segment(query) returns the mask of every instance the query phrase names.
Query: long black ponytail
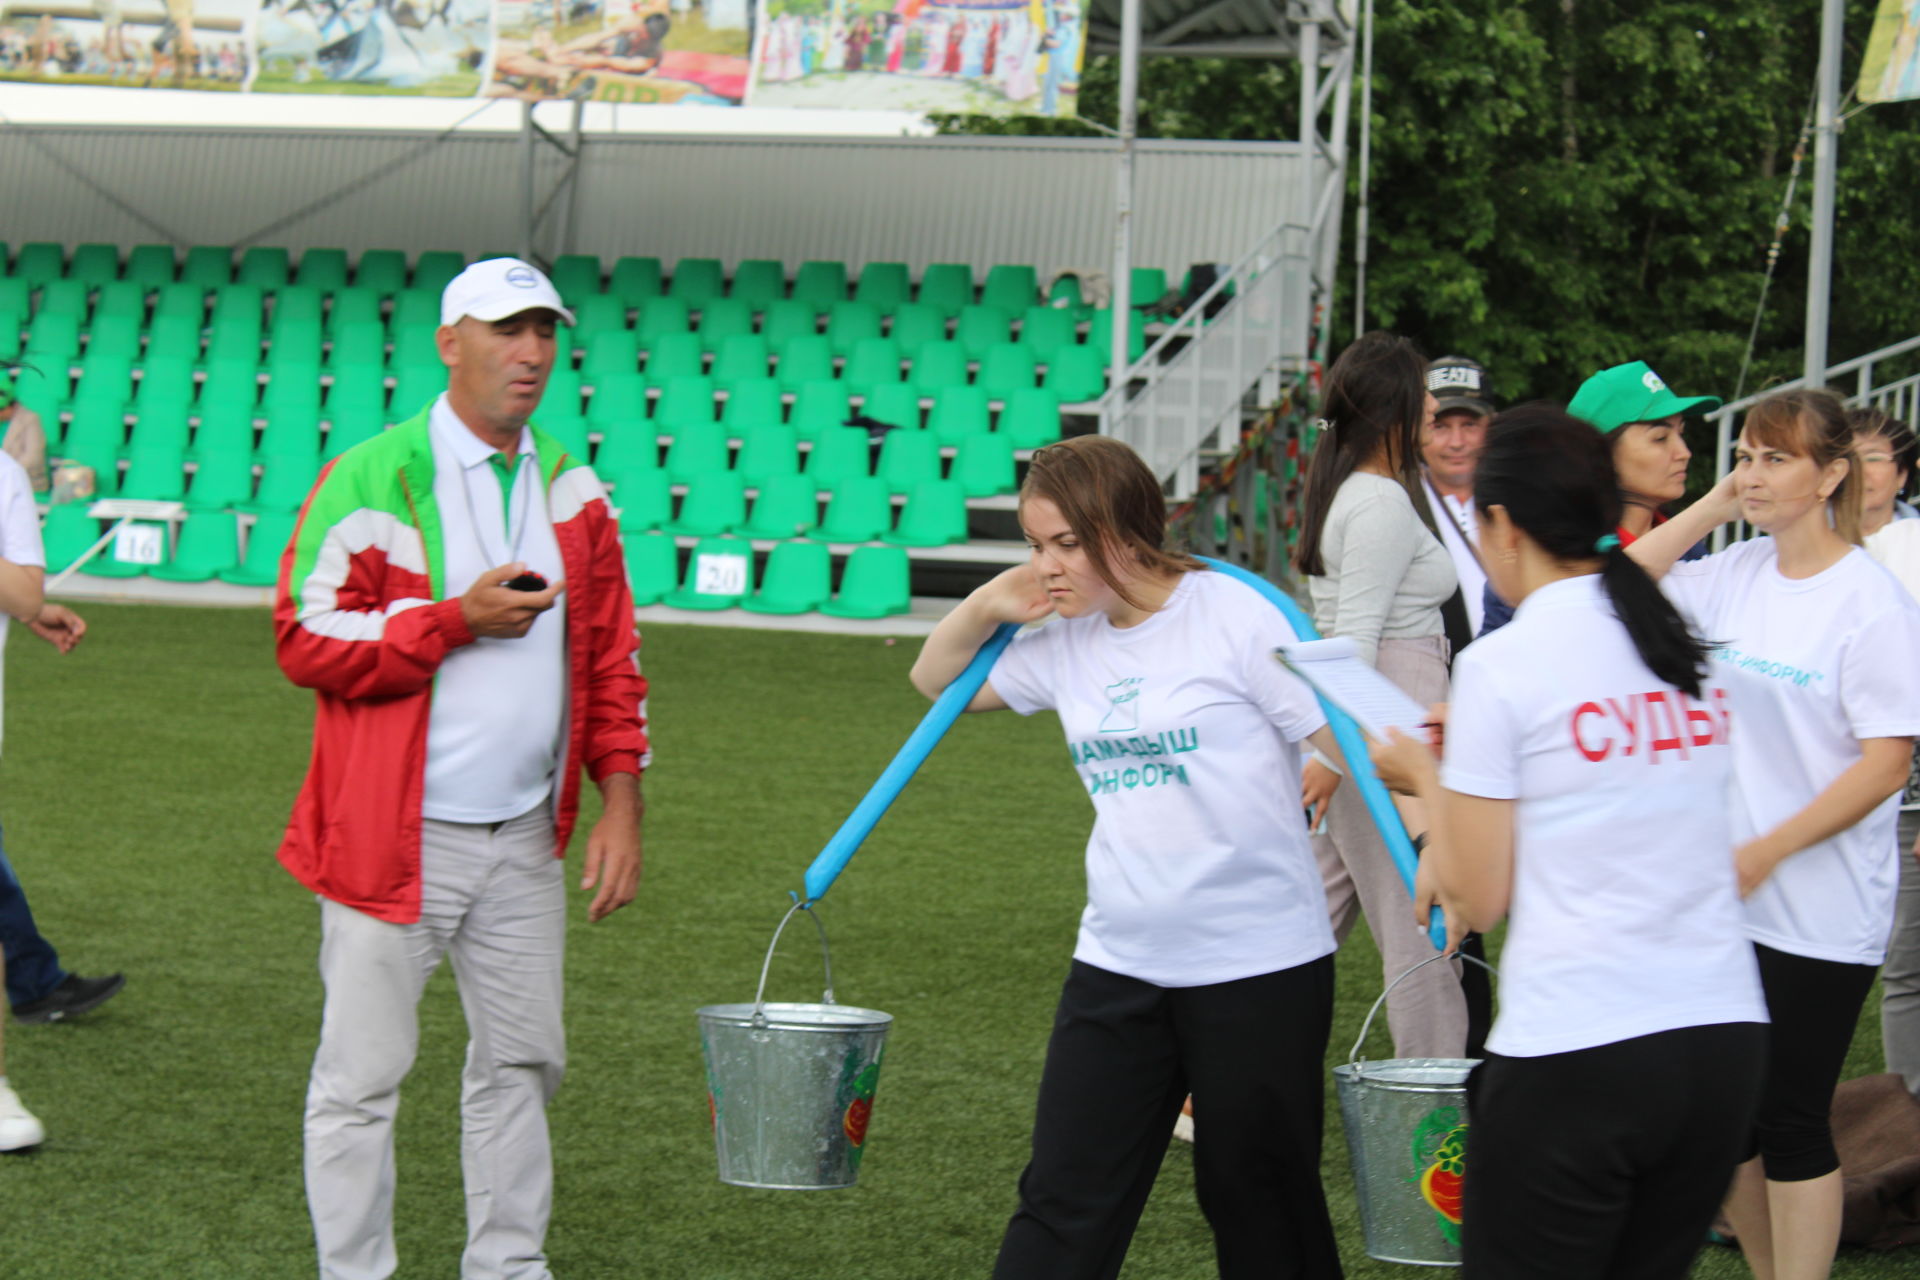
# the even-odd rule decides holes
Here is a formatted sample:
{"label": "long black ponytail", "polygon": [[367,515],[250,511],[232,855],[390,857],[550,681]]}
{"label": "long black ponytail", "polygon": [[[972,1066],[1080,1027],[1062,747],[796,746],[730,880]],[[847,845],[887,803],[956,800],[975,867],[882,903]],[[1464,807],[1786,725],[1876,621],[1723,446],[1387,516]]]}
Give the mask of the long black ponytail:
{"label": "long black ponytail", "polygon": [[1597,430],[1553,405],[1532,402],[1494,416],[1476,467],[1474,492],[1480,511],[1499,505],[1518,528],[1556,560],[1571,562],[1602,560],[1601,580],[1644,665],[1663,681],[1699,699],[1709,645],[1691,632],[1676,608],[1621,546],[1617,530],[1623,507],[1607,441]]}

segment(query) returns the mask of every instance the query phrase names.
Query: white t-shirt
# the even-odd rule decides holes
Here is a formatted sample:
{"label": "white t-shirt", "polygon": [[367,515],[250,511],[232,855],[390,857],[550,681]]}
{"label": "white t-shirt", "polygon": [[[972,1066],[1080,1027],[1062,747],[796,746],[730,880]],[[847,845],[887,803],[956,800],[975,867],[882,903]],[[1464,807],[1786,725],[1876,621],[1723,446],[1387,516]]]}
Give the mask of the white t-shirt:
{"label": "white t-shirt", "polygon": [[[562,755],[567,690],[566,593],[521,638],[480,638],[449,653],[436,674],[430,713],[422,811],[429,819],[466,823],[498,822],[521,815],[549,797]],[[434,494],[444,537],[444,592],[458,598],[485,571],[519,559],[551,583],[565,576],[529,431],[523,428],[510,507],[503,513],[500,479],[489,460],[494,451],[464,426],[442,395],[431,408],[429,431],[435,466]]]}
{"label": "white t-shirt", "polygon": [[[20,463],[10,456],[0,453],[0,558],[18,565],[44,568],[45,560],[39,515],[27,473]],[[0,611],[0,707],[3,707],[4,649],[12,618]]]}
{"label": "white t-shirt", "polygon": [[[1920,735],[1920,608],[1887,570],[1858,548],[1812,578],[1788,579],[1779,572],[1772,538],[1761,536],[1702,559],[1675,565],[1662,584],[1701,635],[1717,643],[1715,679],[1730,691],[1735,718],[1733,834],[1736,846],[1772,830],[1801,810],[1860,758],[1860,739]],[[1897,882],[1895,795],[1849,830],[1787,858],[1746,902],[1749,937],[1778,951],[1841,963],[1880,964],[1890,930]]]}
{"label": "white t-shirt", "polygon": [[1441,782],[1453,793],[1515,801],[1511,917],[1502,956],[1501,1009],[1487,1046],[1500,1054],[1527,1057],[1572,1051],[1684,1027],[1767,1020],[1753,953],[1745,938],[1733,863],[1726,797],[1732,760],[1725,690],[1709,685],[1699,703],[1657,677],[1643,664],[1596,574],[1558,581],[1529,594],[1510,623],[1463,651],[1455,663]]}
{"label": "white t-shirt", "polygon": [[1273,647],[1298,638],[1279,611],[1245,584],[1208,570],[1184,574],[1163,609],[1132,628],[1116,629],[1104,614],[1060,619],[1016,637],[992,671],[988,683],[1015,712],[1056,709],[1096,816],[1086,855],[1088,895],[1074,958],[1095,966],[1168,988],[1234,980],[1294,967],[1333,952],[1335,946],[1299,800],[1300,754],[1296,744],[1326,723],[1313,693],[1272,659]]}
{"label": "white t-shirt", "polygon": [[1427,499],[1435,517],[1441,540],[1453,562],[1469,625],[1470,635],[1477,636],[1484,621],[1484,600],[1487,578],[1478,556],[1477,509],[1471,497],[1463,499],[1439,493],[1429,477],[1424,480]]}

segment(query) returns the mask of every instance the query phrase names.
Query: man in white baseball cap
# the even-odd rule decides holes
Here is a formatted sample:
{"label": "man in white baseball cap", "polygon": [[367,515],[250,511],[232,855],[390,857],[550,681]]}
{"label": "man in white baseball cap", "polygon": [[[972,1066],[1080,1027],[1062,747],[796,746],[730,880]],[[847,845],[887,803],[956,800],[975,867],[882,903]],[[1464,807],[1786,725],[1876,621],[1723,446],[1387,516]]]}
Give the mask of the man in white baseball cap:
{"label": "man in white baseball cap", "polygon": [[554,1193],[546,1108],[565,1071],[562,960],[567,912],[563,868],[585,770],[600,790],[604,813],[585,842],[587,919],[598,922],[633,900],[640,872],[641,772],[648,758],[637,638],[617,532],[603,490],[584,460],[529,422],[558,356],[556,325],[573,320],[545,275],[518,259],[494,259],[472,265],[446,287],[436,343],[449,375],[447,392],[411,419],[342,453],[317,482],[283,565],[275,614],[278,660],[292,681],[317,693],[312,765],[278,853],[283,866],[320,900],[324,1012],[305,1110],[305,1176],[322,1280],[380,1280],[395,1273],[393,1120],[417,1042],[417,1006],[425,982],[443,958],[451,958],[470,1034],[461,1110],[469,1234],[459,1274],[473,1280],[550,1280],[543,1247]]}

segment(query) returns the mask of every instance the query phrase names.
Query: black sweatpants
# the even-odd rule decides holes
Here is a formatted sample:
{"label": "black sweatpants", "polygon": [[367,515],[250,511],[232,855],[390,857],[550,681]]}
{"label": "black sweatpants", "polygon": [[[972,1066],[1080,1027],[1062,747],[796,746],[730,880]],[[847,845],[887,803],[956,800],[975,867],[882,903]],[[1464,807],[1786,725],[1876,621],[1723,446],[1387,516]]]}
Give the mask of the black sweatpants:
{"label": "black sweatpants", "polygon": [[1534,1057],[1489,1056],[1468,1078],[1469,1113],[1462,1224],[1463,1276],[1471,1280],[1676,1280],[1687,1275],[1748,1142],[1760,1088],[1767,1027],[1758,1023],[1731,1023],[1668,1031],[1572,1052]]}
{"label": "black sweatpants", "polygon": [[1754,1135],[1746,1154],[1760,1154],[1766,1178],[1778,1182],[1810,1180],[1838,1170],[1840,1164],[1832,1139],[1830,1119],[1833,1096],[1866,998],[1878,966],[1829,961],[1794,955],[1755,943],[1755,951],[1772,1027],[1763,1088]]}
{"label": "black sweatpants", "polygon": [[1192,1094],[1197,1134],[1194,1155],[1198,1201],[1214,1232],[1220,1275],[1227,1280],[1328,1280],[1342,1275],[1320,1178],[1324,1061],[1332,1013],[1333,957],[1327,956],[1292,969],[1199,987],[1165,988],[1074,961],[1063,989],[1040,1087],[1031,1161],[1019,1181],[1019,1208],[1009,1223],[994,1270],[995,1280],[1109,1280],[1117,1276],[1186,1095]]}

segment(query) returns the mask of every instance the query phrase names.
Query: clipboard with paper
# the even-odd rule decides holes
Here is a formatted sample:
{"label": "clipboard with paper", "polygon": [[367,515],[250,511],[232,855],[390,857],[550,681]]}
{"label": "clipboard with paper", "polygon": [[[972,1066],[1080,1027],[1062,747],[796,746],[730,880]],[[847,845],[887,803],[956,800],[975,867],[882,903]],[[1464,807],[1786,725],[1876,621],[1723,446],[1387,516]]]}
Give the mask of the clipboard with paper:
{"label": "clipboard with paper", "polygon": [[1298,642],[1276,646],[1273,656],[1291,673],[1305,681],[1319,695],[1345,712],[1376,742],[1385,743],[1394,727],[1415,738],[1423,738],[1429,721],[1428,711],[1359,656],[1357,647],[1349,637],[1336,638]]}

